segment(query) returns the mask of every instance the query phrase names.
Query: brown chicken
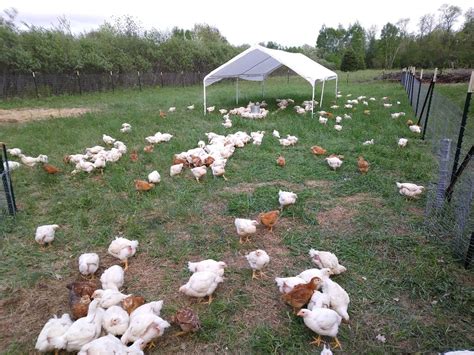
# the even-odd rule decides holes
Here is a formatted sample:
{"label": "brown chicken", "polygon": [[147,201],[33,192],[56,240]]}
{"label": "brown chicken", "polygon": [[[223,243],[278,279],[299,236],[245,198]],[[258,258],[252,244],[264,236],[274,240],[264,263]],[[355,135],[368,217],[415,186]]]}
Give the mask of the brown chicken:
{"label": "brown chicken", "polygon": [[203,164],[202,160],[198,157],[194,156],[192,156],[192,163],[193,167],[199,167],[203,165]]}
{"label": "brown chicken", "polygon": [[145,299],[141,296],[130,296],[122,300],[122,308],[129,314],[131,314],[135,309],[139,307],[145,303]]}
{"label": "brown chicken", "polygon": [[70,160],[70,156],[69,155],[65,155],[63,158],[63,162],[66,164],[69,164]]}
{"label": "brown chicken", "polygon": [[410,119],[409,118],[406,122],[407,125],[409,126],[414,125],[414,122]]}
{"label": "brown chicken", "polygon": [[279,210],[276,210],[264,213],[260,213],[259,216],[260,223],[266,227],[272,232],[273,227],[277,222],[279,218],[280,212]]}
{"label": "brown chicken", "polygon": [[281,166],[279,167],[284,167],[286,165],[286,161],[284,157],[280,155],[277,159],[276,161],[277,165]]}
{"label": "brown chicken", "polygon": [[71,311],[72,317],[75,319],[81,318],[86,316],[87,314],[92,295],[97,288],[95,283],[87,281],[77,281],[66,285],[69,290],[69,304]]}
{"label": "brown chicken", "polygon": [[361,156],[359,156],[358,159],[358,165],[359,171],[363,174],[367,173],[369,169],[369,163]]}
{"label": "brown chicken", "polygon": [[181,328],[183,330],[175,335],[178,336],[197,331],[201,328],[201,324],[198,316],[192,309],[188,308],[180,309],[173,318],[173,323],[178,324]]}
{"label": "brown chicken", "polygon": [[295,313],[309,302],[314,292],[318,287],[318,286],[321,281],[321,279],[317,277],[313,277],[309,283],[296,285],[290,292],[282,295],[282,299],[288,304],[292,306]]}
{"label": "brown chicken", "polygon": [[181,164],[183,164],[185,166],[189,166],[189,164],[187,160],[185,159],[179,158],[175,155],[174,155],[172,163],[172,165]]}
{"label": "brown chicken", "polygon": [[329,112],[327,112],[326,115],[328,118],[333,118],[334,116],[334,114]]}
{"label": "brown chicken", "polygon": [[208,156],[204,161],[204,165],[206,165],[208,167],[213,164],[215,160],[212,156]]}
{"label": "brown chicken", "polygon": [[148,191],[152,189],[155,185],[155,184],[147,182],[147,181],[135,179],[134,181],[135,187],[137,191]]}
{"label": "brown chicken", "polygon": [[143,149],[144,152],[149,153],[153,152],[154,148],[155,147],[151,144],[146,146]]}
{"label": "brown chicken", "polygon": [[322,155],[326,154],[327,150],[319,146],[315,145],[316,146],[312,146],[311,149],[312,153],[316,155]]}
{"label": "brown chicken", "polygon": [[46,164],[45,162],[42,167],[45,172],[49,174],[55,174],[61,172],[61,170],[54,166],[50,164]]}
{"label": "brown chicken", "polygon": [[166,118],[167,115],[166,112],[165,112],[161,110],[160,109],[159,114],[161,118]]}
{"label": "brown chicken", "polygon": [[130,154],[130,159],[135,162],[138,161],[138,155],[137,150],[132,150],[132,152]]}

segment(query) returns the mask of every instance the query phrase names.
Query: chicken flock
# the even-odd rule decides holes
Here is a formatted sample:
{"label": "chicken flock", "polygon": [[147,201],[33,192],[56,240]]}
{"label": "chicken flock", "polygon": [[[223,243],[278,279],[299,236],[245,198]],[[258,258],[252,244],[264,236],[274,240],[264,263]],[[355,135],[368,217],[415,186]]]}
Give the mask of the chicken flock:
{"label": "chicken flock", "polygon": [[[78,271],[87,281],[81,280],[68,284],[70,313],[48,319],[37,339],[36,349],[42,352],[63,350],[76,351],[80,354],[95,354],[113,352],[119,354],[142,354],[146,346],[154,346],[154,340],[162,336],[172,323],[178,325],[181,330],[176,336],[200,330],[201,326],[197,313],[189,307],[179,310],[173,318],[168,321],[160,317],[164,300],[147,302],[139,295],[121,293],[129,260],[138,250],[139,242],[118,235],[109,245],[108,253],[122,262],[124,266],[114,265],[105,270],[100,277],[101,288],[93,281],[100,264],[99,255],[92,252],[83,253],[78,259]],[[310,249],[308,255],[317,268],[310,268],[295,276],[276,277],[275,281],[283,302],[289,305],[297,316],[302,318],[305,325],[316,334],[312,344],[325,346],[322,353],[331,354],[330,348],[342,348],[337,335],[342,322],[349,322],[348,308],[350,301],[349,295],[333,278],[347,270],[332,252]],[[261,145],[266,131],[247,132],[239,131],[232,134],[222,135],[211,132],[206,133],[207,143],[203,140],[198,142],[197,147],[175,154],[169,172],[171,177],[181,174],[187,168],[199,184],[210,169],[214,177],[225,177],[227,161],[231,158],[237,148],[242,148],[251,141],[256,145]],[[191,274],[188,281],[179,288],[179,292],[210,304],[213,300],[215,290],[225,281],[224,269],[232,266],[224,261],[208,260],[188,263],[187,267]],[[105,146],[95,146],[85,149],[82,153],[66,155],[63,163],[73,165],[72,175],[82,172],[90,174],[95,171],[103,173],[108,163],[118,162],[127,152],[127,145],[104,133],[102,139]],[[236,233],[241,244],[248,243],[262,225],[271,233],[279,220],[282,211],[289,206],[297,203],[297,193],[281,190],[275,198],[280,208],[260,213],[255,219],[235,218],[234,222]],[[6,168],[14,170],[23,164],[31,168],[39,163],[47,174],[57,174],[63,171],[48,162],[48,156],[41,154],[36,157],[25,156],[19,148],[8,149],[9,154],[19,158],[20,162],[6,161]],[[244,255],[252,272],[252,280],[266,277],[265,270],[270,267],[271,256],[263,249],[257,249]],[[244,118],[265,118],[268,113],[266,102],[261,102],[258,113],[252,113],[251,109],[254,104],[229,110],[223,109],[217,110],[223,117],[225,129],[232,127],[231,115],[239,115]],[[35,240],[43,248],[54,241],[55,233],[62,226],[55,224],[36,227]],[[345,157],[334,153],[330,154],[322,147],[314,144],[310,151],[316,156],[322,156],[330,168],[335,171],[341,167]],[[325,111],[319,111],[317,121],[324,126],[334,118],[334,130],[343,131],[343,122],[352,120],[351,114],[344,113],[341,117]],[[161,181],[161,175],[155,170],[148,174],[147,179],[134,179],[134,186],[138,192],[148,191]],[[424,187],[413,183],[395,182],[400,194],[408,198],[417,198],[424,192]],[[145,153],[152,152],[155,145],[168,142],[173,138],[172,134],[158,132],[145,138]],[[298,138],[288,133],[284,139],[276,129],[271,134],[284,148],[298,143]],[[365,107],[377,99],[362,96],[347,101],[343,108],[352,109],[361,102]],[[304,101],[301,106],[294,106],[296,113],[302,115],[313,109],[317,101]],[[358,170],[363,174],[368,173],[371,164],[360,155],[357,159]],[[295,103],[293,99],[281,99],[276,102],[280,111]],[[420,134],[421,128],[410,121],[406,124],[411,132]],[[132,131],[132,125],[123,122],[120,132],[125,135]],[[276,160],[276,164],[283,168],[287,162],[281,153]],[[409,140],[403,137],[398,139],[398,147],[405,148]],[[131,162],[138,160],[138,152],[134,149],[130,154]],[[394,120],[406,115],[402,111],[390,114]],[[392,105],[386,97],[382,99],[384,107],[389,109]],[[365,146],[375,145],[374,138],[360,143]],[[322,337],[333,338],[333,343],[328,343]],[[169,107],[168,114],[175,112],[176,107]],[[215,107],[208,107],[207,112],[215,112]],[[167,114],[160,110],[160,117],[165,118]],[[370,115],[370,109],[365,109],[363,114]],[[194,110],[194,104],[185,109]]]}

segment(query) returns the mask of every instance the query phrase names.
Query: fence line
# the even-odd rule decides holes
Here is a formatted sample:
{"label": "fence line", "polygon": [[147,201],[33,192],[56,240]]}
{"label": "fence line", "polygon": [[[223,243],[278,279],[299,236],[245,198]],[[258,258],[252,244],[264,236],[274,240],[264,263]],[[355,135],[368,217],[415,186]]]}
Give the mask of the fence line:
{"label": "fence line", "polygon": [[69,74],[44,74],[40,73],[22,74],[8,74],[0,75],[0,81],[1,97],[5,99],[15,97],[42,97],[54,95],[71,94],[81,94],[87,92],[113,91],[118,88],[136,88],[160,86],[182,86],[193,85],[201,83],[205,75],[204,73],[196,72],[185,72],[173,73],[159,72],[107,73],[89,74],[77,72]]}
{"label": "fence line", "polygon": [[[474,130],[466,130],[470,96],[468,92],[464,113],[460,107],[436,91],[435,83],[436,75],[431,83],[424,83],[413,71],[405,70],[402,74],[401,83],[405,87],[419,124],[423,127],[424,137],[431,145],[433,152],[438,159],[438,173],[436,181],[432,182],[427,190],[427,201],[425,211],[425,224],[430,235],[436,239],[451,245],[455,256],[463,260],[467,269],[473,257],[474,207],[474,159],[470,159],[473,150],[474,138]],[[458,169],[456,162],[456,156],[464,161],[462,169]]]}

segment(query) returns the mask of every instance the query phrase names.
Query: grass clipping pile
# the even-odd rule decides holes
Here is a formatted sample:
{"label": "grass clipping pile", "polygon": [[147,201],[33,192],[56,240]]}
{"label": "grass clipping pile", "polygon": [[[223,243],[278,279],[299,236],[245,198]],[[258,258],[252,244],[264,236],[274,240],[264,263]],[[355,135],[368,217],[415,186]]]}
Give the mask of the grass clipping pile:
{"label": "grass clipping pile", "polygon": [[32,109],[12,109],[8,110],[0,109],[0,123],[24,123],[26,122],[43,120],[52,118],[65,117],[77,117],[94,110],[87,108],[34,108]]}

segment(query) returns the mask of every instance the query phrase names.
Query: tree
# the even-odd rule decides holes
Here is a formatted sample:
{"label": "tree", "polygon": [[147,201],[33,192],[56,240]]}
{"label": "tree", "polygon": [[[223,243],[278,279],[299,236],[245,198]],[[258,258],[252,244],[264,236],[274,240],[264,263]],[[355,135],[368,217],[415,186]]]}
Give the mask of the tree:
{"label": "tree", "polygon": [[347,33],[347,37],[348,45],[351,47],[355,54],[357,59],[357,69],[365,69],[366,65],[365,66],[366,39],[366,35],[365,31],[360,24],[357,22],[348,28]]}
{"label": "tree", "polygon": [[456,6],[444,4],[437,10],[440,12],[439,17],[439,26],[447,32],[450,33],[454,24],[462,13],[461,9],[457,6]]}
{"label": "tree", "polygon": [[420,19],[418,24],[420,37],[424,37],[432,32],[435,26],[435,16],[432,14],[424,14]]}
{"label": "tree", "polygon": [[389,22],[382,28],[380,42],[380,50],[382,51],[382,55],[384,59],[384,68],[391,69],[392,67],[400,47],[401,40],[398,27],[394,25]]}
{"label": "tree", "polygon": [[356,54],[352,48],[348,48],[345,52],[341,63],[341,70],[345,72],[350,71],[354,71],[358,69],[358,60]]}

